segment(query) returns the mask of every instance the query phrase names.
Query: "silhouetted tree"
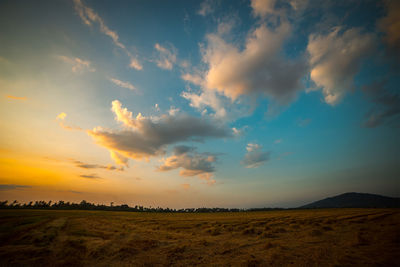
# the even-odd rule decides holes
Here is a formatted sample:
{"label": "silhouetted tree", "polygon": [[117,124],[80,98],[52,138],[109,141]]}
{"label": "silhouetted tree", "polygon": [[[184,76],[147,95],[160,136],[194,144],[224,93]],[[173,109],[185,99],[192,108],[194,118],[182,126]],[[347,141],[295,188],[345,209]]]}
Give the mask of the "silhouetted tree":
{"label": "silhouetted tree", "polygon": [[10,202],[6,201],[0,201],[0,209],[38,209],[61,210],[95,210],[118,211],[143,212],[147,212],[184,213],[194,213],[217,212],[232,212],[253,211],[257,211],[280,210],[277,208],[265,208],[241,209],[235,208],[231,209],[225,208],[196,208],[174,209],[158,207],[145,207],[138,205],[131,207],[128,204],[114,205],[114,202],[110,202],[110,206],[102,204],[96,204],[88,202],[85,199],[78,203],[65,202],[61,200],[57,202],[47,201],[38,201],[20,204],[17,200]]}

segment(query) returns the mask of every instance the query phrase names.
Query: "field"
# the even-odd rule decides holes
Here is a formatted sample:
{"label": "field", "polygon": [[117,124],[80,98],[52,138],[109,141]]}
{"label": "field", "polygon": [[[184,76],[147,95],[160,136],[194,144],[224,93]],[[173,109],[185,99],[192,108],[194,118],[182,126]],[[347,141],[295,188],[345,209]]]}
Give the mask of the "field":
{"label": "field", "polygon": [[0,266],[149,266],[163,266],[167,265],[184,266],[200,265],[211,266],[342,266],[354,265],[361,266],[400,266],[400,209],[331,209],[329,210],[297,210],[262,212],[179,214],[76,211],[20,210],[0,210]]}

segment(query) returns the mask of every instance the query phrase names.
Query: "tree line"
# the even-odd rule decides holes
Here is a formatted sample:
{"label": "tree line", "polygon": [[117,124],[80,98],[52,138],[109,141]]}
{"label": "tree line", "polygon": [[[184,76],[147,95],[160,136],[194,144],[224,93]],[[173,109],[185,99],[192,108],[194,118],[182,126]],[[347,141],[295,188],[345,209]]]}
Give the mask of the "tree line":
{"label": "tree line", "polygon": [[79,203],[59,201],[57,202],[47,201],[38,201],[26,203],[20,203],[16,200],[11,202],[7,201],[0,201],[0,209],[33,209],[56,210],[90,210],[113,211],[143,212],[153,212],[176,213],[192,213],[215,212],[232,212],[255,211],[283,210],[281,208],[253,208],[249,209],[229,208],[196,208],[174,209],[158,207],[147,207],[136,205],[132,207],[126,204],[116,205],[112,202],[108,205],[91,203],[83,200]]}

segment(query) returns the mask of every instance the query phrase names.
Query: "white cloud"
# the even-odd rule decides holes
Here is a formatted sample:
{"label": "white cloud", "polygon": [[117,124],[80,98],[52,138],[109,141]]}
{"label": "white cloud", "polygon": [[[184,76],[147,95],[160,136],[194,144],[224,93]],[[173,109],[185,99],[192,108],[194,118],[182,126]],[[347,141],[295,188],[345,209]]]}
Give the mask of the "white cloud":
{"label": "white cloud", "polygon": [[74,58],[67,57],[62,55],[58,56],[57,57],[64,62],[69,64],[72,65],[72,71],[75,73],[82,73],[85,71],[94,72],[95,70],[95,68],[91,67],[91,62],[86,60],[81,59],[76,57]]}
{"label": "white cloud", "polygon": [[308,4],[308,0],[279,0],[281,1],[273,0],[251,0],[251,8],[252,6],[254,16],[264,19],[268,18],[276,21],[276,18],[279,17],[282,19],[286,19],[289,15],[290,16],[296,15],[304,11]]}
{"label": "white cloud", "polygon": [[193,117],[188,115],[179,113],[173,114],[164,114],[159,117],[145,117],[140,113],[134,118],[131,112],[127,108],[123,108],[119,100],[112,101],[112,110],[115,115],[115,120],[121,122],[125,129],[114,131],[105,129],[100,126],[86,132],[100,145],[112,151],[112,156],[117,163],[127,164],[126,158],[131,158],[136,160],[147,159],[154,156],[163,155],[167,145],[183,141],[194,140],[198,141],[204,138],[208,138],[212,137],[217,138],[229,137],[233,134],[228,128],[217,122],[210,119]]}
{"label": "white cloud", "polygon": [[345,93],[353,89],[353,81],[354,77],[359,71],[361,63],[373,50],[375,41],[375,36],[370,33],[362,33],[360,29],[356,28],[349,29],[342,32],[341,28],[337,27],[326,35],[318,34],[314,34],[310,35],[307,50],[310,56],[309,61],[311,68],[310,76],[317,86],[322,89],[324,97],[326,103],[333,105],[337,104],[341,99]]}
{"label": "white cloud", "polygon": [[132,90],[136,90],[135,85],[134,87],[131,83],[122,81],[114,78],[109,78],[110,81],[119,86],[123,88],[126,88]]}
{"label": "white cloud", "polygon": [[192,176],[197,176],[202,179],[206,180],[209,185],[214,184],[216,180],[212,179],[215,168],[213,164],[216,160],[216,156],[208,153],[199,153],[195,152],[195,148],[191,147],[183,146],[177,146],[174,150],[174,154],[167,158],[163,159],[163,165],[159,166],[157,171],[167,171],[175,169],[182,168],[179,175],[187,177]]}
{"label": "white cloud", "polygon": [[187,69],[191,67],[191,64],[189,60],[185,59],[184,59],[180,61],[179,64],[182,69]]}
{"label": "white cloud", "polygon": [[64,123],[65,119],[67,116],[68,115],[64,112],[62,112],[56,116],[56,121],[58,121],[59,125],[66,130],[76,130],[81,131],[82,129],[82,128],[75,126],[69,126]]}
{"label": "white cloud", "polygon": [[241,134],[242,134],[240,130],[235,127],[232,128],[232,129],[234,133],[235,136],[241,136]]}
{"label": "white cloud", "polygon": [[255,16],[264,17],[271,14],[275,14],[276,12],[275,8],[276,0],[251,0],[251,6],[253,10],[253,12]]}
{"label": "white cloud", "polygon": [[218,35],[222,36],[230,34],[237,23],[237,22],[235,19],[235,17],[230,17],[232,18],[226,19],[218,24],[217,31]]}
{"label": "white cloud", "polygon": [[228,122],[232,122],[242,117],[249,116],[252,112],[255,106],[254,103],[250,103],[245,99],[238,100],[234,101],[222,95],[219,95],[217,91],[213,90],[198,90],[194,91],[189,87],[186,89],[188,90],[181,93],[181,97],[182,97],[189,101],[189,105],[194,108],[204,116],[210,116],[220,121]]}
{"label": "white cloud", "polygon": [[180,110],[179,108],[175,108],[174,106],[171,106],[168,112],[169,115],[172,116],[176,116]]}
{"label": "white cloud", "polygon": [[297,91],[301,88],[300,79],[303,76],[305,67],[300,61],[289,61],[282,59],[279,55],[284,41],[290,32],[290,27],[288,23],[283,23],[278,27],[272,30],[263,24],[254,30],[247,39],[245,44],[245,48],[241,51],[235,46],[224,41],[220,36],[213,34],[207,35],[208,45],[203,55],[203,60],[207,63],[209,67],[205,77],[206,88],[210,90],[214,89],[233,100],[237,99],[240,95],[256,94],[261,93],[281,103],[285,104],[294,98]]}
{"label": "white cloud", "polygon": [[205,65],[200,72],[196,67],[192,72],[185,70],[181,77],[184,80],[200,87],[201,91],[196,93],[188,89],[180,95],[190,101],[190,105],[202,112],[209,106],[216,112],[216,117],[228,119],[238,116],[245,116],[249,113],[242,109],[234,115],[230,115],[238,106],[242,106],[246,101],[250,105],[247,111],[252,111],[255,107],[257,98],[261,96],[266,97],[270,100],[268,106],[269,114],[295,99],[298,91],[304,89],[301,79],[307,74],[307,63],[303,56],[290,59],[284,56],[283,46],[292,33],[292,28],[289,22],[289,17],[293,17],[306,8],[307,0],[288,0],[281,4],[271,0],[256,0],[251,2],[254,14],[259,20],[256,25],[248,34],[243,44],[234,39],[233,29],[237,21],[233,18],[225,19],[218,24],[216,33],[206,35],[207,43],[199,45],[202,56],[202,60]]}
{"label": "white cloud", "polygon": [[156,43],[154,47],[158,52],[158,57],[155,61],[158,67],[165,69],[170,70],[172,69],[177,60],[177,52],[176,48],[172,45],[170,43],[170,47],[168,50],[167,48],[160,45],[161,44]]}
{"label": "white cloud", "polygon": [[137,70],[142,70],[143,68],[142,64],[140,63],[138,59],[134,58],[131,54],[131,57],[130,61],[131,59],[129,66],[130,67]]}
{"label": "white cloud", "polygon": [[[307,69],[304,60],[286,60],[281,55],[283,43],[290,33],[292,27],[286,22],[282,22],[279,26],[272,29],[262,24],[250,33],[245,42],[244,48],[240,49],[238,45],[226,42],[219,34],[207,34],[207,44],[202,50],[202,59],[208,68],[201,73],[185,73],[181,78],[201,87],[201,93],[183,92],[181,96],[190,101],[190,105],[198,109],[203,109],[208,106],[216,112],[218,117],[224,117],[228,114],[226,107],[231,107],[242,96],[249,96],[254,99],[258,96],[265,96],[279,105],[286,105],[295,98],[298,91],[302,88],[301,79],[306,73]],[[230,101],[222,101],[221,96],[227,97]]]}
{"label": "white cloud", "polygon": [[181,77],[182,79],[193,84],[201,86],[203,83],[203,79],[200,74],[195,74],[185,73],[181,75]]}
{"label": "white cloud", "polygon": [[64,120],[66,118],[67,114],[63,112],[61,112],[61,113],[57,115],[56,120]]}
{"label": "white cloud", "polygon": [[94,23],[98,23],[100,31],[104,34],[110,37],[115,45],[121,49],[127,54],[130,59],[129,67],[133,68],[137,70],[142,70],[143,67],[135,56],[133,56],[123,43],[120,42],[118,34],[107,26],[102,18],[92,9],[84,5],[81,0],[74,0],[74,5],[75,9],[82,20],[86,25],[90,26]]}
{"label": "white cloud", "polygon": [[128,158],[113,150],[110,150],[110,157],[114,160],[116,164],[121,165],[128,167],[129,166],[128,163]]}
{"label": "white cloud", "polygon": [[234,136],[239,137],[243,136],[245,132],[248,127],[249,126],[243,126],[245,127],[238,128],[234,127],[232,128]]}
{"label": "white cloud", "polygon": [[269,160],[270,156],[270,152],[264,152],[262,151],[262,147],[258,144],[253,143],[249,143],[246,148],[247,152],[244,158],[241,162],[247,168],[255,168],[260,166]]}
{"label": "white cloud", "polygon": [[214,12],[214,5],[215,0],[204,0],[200,5],[200,9],[196,13],[202,16],[206,16]]}
{"label": "white cloud", "polygon": [[204,110],[204,108],[208,106],[212,107],[215,112],[215,116],[218,118],[223,118],[227,115],[223,104],[221,100],[217,95],[215,91],[211,91],[209,90],[207,91],[203,91],[199,94],[198,94],[194,92],[190,92],[186,91],[182,92],[181,96],[189,101],[190,103],[189,105],[199,110]]}

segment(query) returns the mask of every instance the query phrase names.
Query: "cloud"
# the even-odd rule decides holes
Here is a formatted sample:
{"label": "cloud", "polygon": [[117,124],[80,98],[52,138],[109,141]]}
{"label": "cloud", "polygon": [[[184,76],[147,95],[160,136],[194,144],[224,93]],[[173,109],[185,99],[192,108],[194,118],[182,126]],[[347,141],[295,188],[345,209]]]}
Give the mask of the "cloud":
{"label": "cloud", "polygon": [[235,121],[239,118],[251,115],[255,107],[255,102],[249,103],[248,99],[243,99],[236,101],[232,101],[224,96],[219,95],[217,91],[204,89],[194,91],[190,87],[186,90],[181,93],[181,97],[182,97],[189,101],[189,105],[197,110],[203,116],[207,116],[212,117],[217,120],[227,122],[231,122]]}
{"label": "cloud", "polygon": [[186,10],[185,8],[184,10],[183,27],[186,34],[190,35],[191,31],[191,20],[189,14]]}
{"label": "cloud", "polygon": [[283,43],[290,32],[290,25],[284,21],[282,24],[274,29],[270,29],[264,24],[255,29],[246,40],[244,49],[241,51],[235,46],[224,41],[220,36],[213,34],[207,35],[208,45],[203,55],[203,60],[209,67],[205,77],[205,85],[207,89],[212,90],[214,89],[235,101],[241,95],[257,94],[261,93],[284,105],[294,98],[298,90],[301,89],[300,79],[305,73],[305,66],[302,61],[291,61],[283,59],[280,55]]}
{"label": "cloud", "polygon": [[129,166],[128,163],[128,158],[115,151],[111,150],[110,151],[110,157],[114,160],[116,164],[121,165],[128,167]]}
{"label": "cloud", "polygon": [[200,9],[196,13],[202,16],[206,16],[214,12],[215,8],[214,9],[215,0],[204,0],[200,5]]}
{"label": "cloud", "polygon": [[299,118],[296,123],[297,125],[297,126],[301,127],[305,127],[311,123],[311,119],[309,118],[304,119],[300,118]]}
{"label": "cloud", "polygon": [[276,12],[275,6],[276,2],[275,0],[251,0],[251,6],[253,10],[253,14],[257,17],[258,16],[263,18],[271,14],[275,14]]}
{"label": "cloud", "polygon": [[109,80],[118,86],[120,86],[120,87],[132,90],[137,90],[131,83],[122,81],[114,78],[109,78]]}
{"label": "cloud", "polygon": [[[294,59],[288,59],[283,56],[282,49],[285,41],[291,33],[291,26],[286,20],[282,19],[280,24],[274,27],[264,22],[249,33],[243,45],[227,42],[224,34],[214,33],[206,35],[207,44],[202,47],[202,59],[206,66],[206,70],[202,72],[188,73],[183,74],[181,78],[202,88],[200,93],[190,92],[183,92],[181,96],[190,101],[190,106],[200,109],[210,106],[216,113],[216,117],[225,117],[228,112],[227,107],[229,107],[229,113],[233,110],[232,105],[245,100],[237,98],[244,96],[249,96],[254,99],[260,96],[267,97],[278,105],[286,105],[296,97],[298,91],[302,89],[301,79],[307,72],[306,62],[302,58]],[[225,97],[231,101],[224,101],[221,96]],[[245,114],[242,109],[241,115]]]}
{"label": "cloud", "polygon": [[86,60],[81,59],[76,57],[74,58],[67,57],[62,55],[59,55],[58,58],[64,62],[69,64],[72,65],[72,71],[75,73],[82,73],[85,71],[94,72],[95,70],[95,68],[91,67],[91,62]]}
{"label": "cloud", "polygon": [[[227,120],[245,116],[254,110],[258,97],[267,97],[269,101],[269,113],[275,109],[288,104],[296,98],[297,92],[304,88],[301,80],[308,71],[306,59],[301,55],[297,58],[285,56],[283,49],[285,42],[290,36],[292,32],[292,27],[289,21],[291,14],[303,10],[306,3],[299,4],[305,0],[293,0],[277,5],[272,1],[252,1],[253,11],[258,19],[255,26],[249,32],[243,43],[238,42],[233,30],[236,24],[236,19],[227,19],[219,22],[216,33],[206,34],[206,43],[200,46],[201,53],[204,66],[201,71],[195,69],[191,72],[187,70],[180,77],[184,80],[200,87],[201,91],[196,93],[188,89],[180,95],[190,101],[190,105],[203,113],[208,113],[207,106],[216,112],[215,117]],[[273,12],[274,16],[273,22],[264,18],[265,8]],[[246,110],[242,107],[250,103]],[[282,5],[285,8],[277,8]],[[237,113],[232,116],[232,112]],[[235,111],[240,108],[239,112]]]}
{"label": "cloud", "polygon": [[215,112],[215,117],[219,118],[223,118],[227,116],[227,112],[225,108],[225,106],[222,100],[217,94],[215,91],[207,90],[206,90],[199,93],[189,91],[185,91],[181,93],[181,96],[186,99],[190,102],[190,106],[203,111],[204,114],[208,113],[207,112],[206,107],[211,107]]}
{"label": "cloud", "polygon": [[57,115],[56,120],[64,120],[66,118],[67,114],[63,112],[61,112],[61,113]]}
{"label": "cloud", "polygon": [[[372,83],[368,85],[363,86],[362,90],[367,96],[375,105],[366,115],[366,120],[363,124],[364,127],[373,128],[382,125],[388,122],[394,121],[400,119],[400,95],[398,94],[392,93],[385,89],[387,81],[383,80],[381,81]],[[395,126],[399,127],[400,123]]]}
{"label": "cloud", "polygon": [[308,0],[279,0],[281,1],[273,0],[251,0],[251,6],[253,10],[253,14],[255,17],[259,17],[263,19],[271,19],[276,21],[277,17],[280,17],[280,19],[285,19],[290,16],[294,16],[302,13],[306,8],[308,4]]}
{"label": "cloud", "polygon": [[130,59],[129,67],[133,68],[137,70],[142,70],[143,67],[135,56],[132,55],[125,45],[120,42],[118,34],[107,26],[102,18],[92,9],[84,5],[81,0],[74,0],[74,6],[76,11],[82,20],[87,26],[92,26],[94,22],[97,23],[101,32],[112,39],[113,43],[127,54]]}
{"label": "cloud", "polygon": [[156,169],[159,171],[167,171],[175,169],[182,168],[180,171],[180,175],[185,177],[196,176],[200,178],[205,180],[210,185],[214,184],[213,173],[215,172],[215,168],[213,164],[217,159],[215,155],[208,153],[197,153],[193,147],[183,146],[176,146],[174,149],[173,155],[164,159],[163,160],[163,164]]}
{"label": "cloud", "polygon": [[131,57],[129,67],[130,67],[137,70],[142,70],[143,68],[142,64],[138,61],[139,60],[131,56],[129,57]]}
{"label": "cloud", "polygon": [[169,110],[168,109],[168,114],[171,116],[175,116],[179,113],[180,109],[175,107],[176,106],[171,106]]}
{"label": "cloud", "polygon": [[15,100],[26,101],[27,99],[27,97],[20,97],[11,95],[7,95],[4,97]]}
{"label": "cloud", "polygon": [[210,119],[194,117],[184,114],[164,114],[158,117],[146,117],[139,113],[135,118],[127,108],[123,108],[121,103],[117,100],[112,102],[112,110],[115,115],[115,120],[122,123],[124,129],[115,131],[97,127],[92,130],[86,131],[94,140],[99,145],[105,147],[111,151],[113,158],[117,164],[127,163],[127,158],[131,158],[136,160],[147,159],[151,157],[165,154],[166,145],[189,140],[198,141],[207,138],[222,138],[232,136],[232,132],[223,125]]}
{"label": "cloud", "polygon": [[228,17],[222,18],[217,27],[217,31],[218,35],[223,36],[230,37],[229,34],[231,34],[233,30],[236,26],[240,24],[240,19],[236,16],[233,15]]}
{"label": "cloud", "polygon": [[263,153],[262,148],[259,144],[249,143],[246,148],[247,152],[245,156],[241,162],[247,168],[255,168],[260,166],[266,162],[270,159],[270,152],[264,152]]}
{"label": "cloud", "polygon": [[190,188],[190,184],[185,183],[185,184],[180,185],[182,186],[184,190],[189,190]]}
{"label": "cloud", "polygon": [[0,191],[12,190],[16,190],[21,189],[31,188],[31,186],[25,185],[6,184],[0,184]]}
{"label": "cloud", "polygon": [[125,46],[119,41],[119,37],[117,33],[109,29],[105,24],[102,18],[90,8],[86,7],[82,2],[81,0],[74,0],[75,8],[79,15],[86,25],[91,26],[93,21],[98,23],[100,27],[100,31],[111,38],[116,46],[121,47],[119,48],[125,49]]}
{"label": "cloud", "polygon": [[64,192],[67,192],[75,194],[82,194],[83,192],[71,190],[68,190]]}
{"label": "cloud", "polygon": [[309,56],[309,63],[311,68],[310,77],[318,87],[322,89],[325,102],[329,104],[334,105],[338,103],[346,92],[353,90],[353,81],[354,77],[359,71],[361,63],[366,57],[370,55],[374,48],[375,44],[375,36],[371,33],[363,33],[357,28],[353,28],[343,31],[339,26],[332,29],[327,35],[317,34],[310,34],[307,49]]}
{"label": "cloud", "polygon": [[309,3],[309,0],[288,0],[289,4],[294,11],[296,12],[300,12],[300,13],[306,9]]}
{"label": "cloud", "polygon": [[203,78],[198,74],[183,73],[181,77],[182,79],[193,84],[201,86],[203,83]]}
{"label": "cloud", "polygon": [[158,57],[155,61],[158,67],[169,70],[172,70],[173,66],[176,62],[177,58],[177,51],[175,47],[171,44],[169,46],[171,47],[168,49],[160,45],[161,44],[156,43],[154,47],[158,52]]}
{"label": "cloud", "polygon": [[186,153],[195,151],[196,148],[195,147],[191,147],[183,145],[178,145],[180,146],[175,146],[173,152],[175,155],[179,155],[186,154]]}
{"label": "cloud", "polygon": [[400,58],[400,1],[385,1],[386,8],[387,12],[387,15],[381,19],[378,23],[378,28],[385,33],[384,40],[388,46],[390,50],[390,52],[394,52],[397,57]]}
{"label": "cloud", "polygon": [[73,161],[75,165],[75,166],[80,168],[87,169],[98,169],[115,170],[122,171],[125,169],[122,167],[117,167],[110,164],[106,165],[94,164],[90,164],[75,160]]}
{"label": "cloud", "polygon": [[293,154],[293,152],[283,152],[285,153],[281,153],[277,158],[277,160],[282,160],[284,158]]}
{"label": "cloud", "polygon": [[61,113],[57,115],[56,119],[61,127],[67,130],[76,130],[80,131],[83,129],[77,126],[69,126],[64,123],[65,119],[67,116],[68,115],[64,112],[61,112]]}
{"label": "cloud", "polygon": [[232,130],[235,137],[239,137],[243,136],[248,127],[247,125],[245,126],[244,126],[240,128],[233,127]]}
{"label": "cloud", "polygon": [[96,174],[90,174],[86,175],[82,174],[81,176],[80,174],[80,177],[90,179],[101,179],[101,177],[100,177]]}

